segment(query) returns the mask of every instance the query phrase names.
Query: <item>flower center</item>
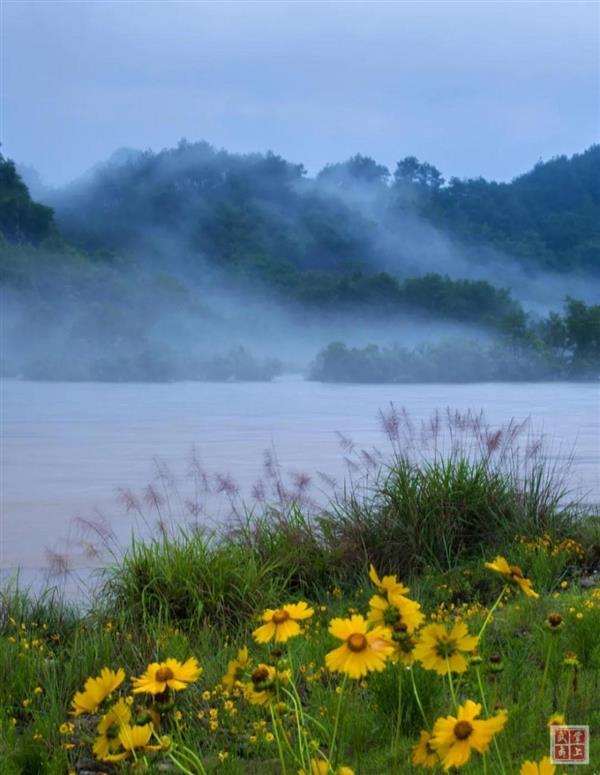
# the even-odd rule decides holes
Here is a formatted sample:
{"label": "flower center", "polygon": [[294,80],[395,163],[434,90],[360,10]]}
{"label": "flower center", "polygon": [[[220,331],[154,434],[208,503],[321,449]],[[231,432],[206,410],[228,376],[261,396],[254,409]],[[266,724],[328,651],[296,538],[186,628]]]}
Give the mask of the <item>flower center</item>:
{"label": "flower center", "polygon": [[254,684],[258,684],[262,682],[267,680],[269,676],[269,671],[263,667],[259,667],[254,670],[251,677]]}
{"label": "flower center", "polygon": [[513,566],[510,566],[511,577],[517,579],[515,578],[523,579],[523,573],[520,567],[512,565]]}
{"label": "flower center", "polygon": [[457,722],[454,727],[454,734],[457,739],[461,741],[467,739],[471,735],[473,731],[473,727],[470,722],[463,720]]}
{"label": "flower center", "polygon": [[559,627],[563,620],[561,614],[554,612],[547,615],[547,619],[548,623],[551,627]]}
{"label": "flower center", "polygon": [[453,639],[446,639],[437,641],[435,648],[438,656],[444,660],[452,656],[457,652],[456,643]]}
{"label": "flower center", "polygon": [[174,674],[170,667],[166,666],[162,666],[156,671],[155,676],[155,680],[158,682],[166,682],[174,678]]}
{"label": "flower center", "polygon": [[281,624],[289,619],[291,617],[287,611],[281,609],[274,612],[272,619],[273,623],[277,624]]}
{"label": "flower center", "polygon": [[360,652],[366,649],[368,644],[367,639],[364,634],[360,633],[354,633],[347,638],[347,645],[350,650],[354,652]]}

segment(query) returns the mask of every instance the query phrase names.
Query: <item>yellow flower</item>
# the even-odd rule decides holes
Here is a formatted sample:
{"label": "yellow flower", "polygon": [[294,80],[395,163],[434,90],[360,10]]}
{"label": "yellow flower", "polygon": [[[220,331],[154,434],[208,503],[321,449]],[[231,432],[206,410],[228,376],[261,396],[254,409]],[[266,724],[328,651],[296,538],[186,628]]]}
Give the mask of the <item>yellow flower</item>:
{"label": "yellow flower", "polygon": [[120,744],[124,750],[116,754],[110,754],[105,757],[103,761],[112,762],[117,762],[126,759],[136,749],[141,749],[145,752],[164,750],[170,745],[162,737],[159,744],[150,745],[149,742],[153,733],[153,723],[148,723],[144,725],[134,725],[124,724],[121,728],[118,735]]}
{"label": "yellow flower", "polygon": [[73,734],[75,727],[73,723],[69,722],[63,722],[59,728],[59,733],[64,736],[67,736]]}
{"label": "yellow flower", "polygon": [[555,726],[562,726],[566,724],[566,720],[564,714],[556,713],[552,714],[547,723],[547,727]]}
{"label": "yellow flower", "polygon": [[336,775],[355,775],[355,773],[353,769],[349,767],[345,766],[341,766],[337,771]]}
{"label": "yellow flower", "polygon": [[394,575],[388,575],[381,578],[378,575],[373,565],[371,563],[369,571],[369,577],[374,585],[384,592],[386,594],[405,595],[411,590],[396,579],[398,578]]}
{"label": "yellow flower", "polygon": [[374,595],[369,602],[370,609],[367,618],[371,624],[388,626],[394,632],[401,634],[412,634],[421,624],[425,618],[420,609],[420,604],[401,595],[390,593],[387,599],[379,595]]}
{"label": "yellow flower", "polygon": [[162,744],[152,745],[148,745],[153,733],[153,724],[149,723],[144,725],[132,725],[126,724],[121,727],[118,737],[124,752],[116,755],[110,755],[106,757],[105,761],[119,761],[127,757],[136,749],[142,749],[146,752],[153,751],[157,751],[162,749]]}
{"label": "yellow flower", "polygon": [[196,681],[201,674],[202,670],[195,657],[191,657],[186,662],[182,663],[174,659],[170,658],[160,663],[151,663],[141,677],[133,679],[134,693],[146,693],[154,695],[162,694],[169,688],[176,691],[186,689],[188,684]]}
{"label": "yellow flower", "polygon": [[537,598],[540,596],[533,590],[531,581],[523,576],[523,573],[520,567],[515,565],[510,565],[504,557],[498,555],[493,562],[486,562],[485,567],[495,571],[503,576],[511,583],[518,585],[523,593],[527,596],[533,598]]}
{"label": "yellow flower", "polygon": [[549,757],[544,757],[539,763],[528,761],[524,762],[520,770],[520,775],[554,775],[556,768],[554,764],[552,764]]}
{"label": "yellow flower", "polygon": [[250,666],[250,660],[248,652],[248,648],[245,645],[243,648],[239,649],[237,658],[228,662],[227,672],[222,679],[222,683],[229,689],[233,689],[242,676],[244,671]]}
{"label": "yellow flower", "polygon": [[263,625],[254,630],[253,636],[258,643],[266,643],[272,640],[276,642],[285,642],[289,639],[300,634],[301,630],[298,622],[309,618],[313,616],[314,610],[303,601],[298,603],[285,605],[278,609],[267,609],[262,615]]}
{"label": "yellow flower", "polygon": [[431,740],[431,745],[438,753],[442,761],[443,767],[446,771],[453,767],[461,767],[470,759],[472,749],[485,754],[493,737],[502,730],[507,720],[507,713],[503,712],[487,720],[477,719],[481,711],[481,705],[468,699],[463,705],[459,706],[457,716],[448,716],[437,720],[434,725]]}
{"label": "yellow flower", "polygon": [[462,652],[471,652],[476,648],[478,640],[476,636],[469,635],[467,625],[459,620],[449,632],[444,624],[432,624],[425,627],[420,631],[419,637],[413,653],[416,660],[421,661],[424,668],[435,671],[440,675],[445,675],[449,672],[461,673],[467,670],[468,662]]}
{"label": "yellow flower", "polygon": [[250,681],[245,684],[244,692],[244,696],[251,704],[260,705],[266,705],[276,698],[276,688],[277,682],[286,684],[290,677],[289,671],[277,671],[275,667],[264,664],[259,664],[256,669],[252,672]]}
{"label": "yellow flower", "polygon": [[120,747],[120,743],[118,735],[122,726],[129,723],[131,719],[131,709],[123,699],[119,699],[117,703],[110,708],[97,725],[98,736],[93,745],[93,751],[97,758],[104,760],[106,756],[116,753]]}
{"label": "yellow flower", "polygon": [[378,626],[369,631],[367,622],[361,615],[354,615],[349,619],[334,618],[331,622],[329,628],[330,634],[339,639],[344,641],[343,645],[326,654],[326,664],[330,671],[342,672],[354,679],[360,679],[372,671],[380,671],[384,669],[386,660],[393,652],[393,645],[391,641],[391,633],[387,628]]}
{"label": "yellow flower", "polygon": [[[327,775],[329,771],[329,766],[328,762],[320,759],[313,758],[310,762],[310,771],[308,775]],[[298,775],[307,775],[306,771],[303,769],[298,770]]]}
{"label": "yellow flower", "polygon": [[78,692],[73,696],[71,715],[76,716],[86,713],[95,713],[99,706],[114,690],[118,688],[125,678],[125,673],[123,669],[119,668],[116,672],[108,668],[103,668],[98,677],[92,678],[88,678],[85,683],[83,692]]}
{"label": "yellow flower", "polygon": [[423,766],[427,768],[434,768],[439,764],[440,760],[436,751],[431,744],[431,733],[425,730],[421,730],[419,742],[412,747],[412,760],[413,764]]}

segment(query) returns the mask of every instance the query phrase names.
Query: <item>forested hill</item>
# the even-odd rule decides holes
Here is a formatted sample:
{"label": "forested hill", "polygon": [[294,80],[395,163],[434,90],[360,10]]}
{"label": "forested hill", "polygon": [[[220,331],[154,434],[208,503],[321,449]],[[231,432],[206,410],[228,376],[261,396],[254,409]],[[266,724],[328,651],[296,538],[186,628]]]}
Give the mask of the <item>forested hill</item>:
{"label": "forested hill", "polygon": [[600,145],[594,145],[584,152],[571,157],[561,156],[544,163],[540,162],[529,172],[518,177],[509,183],[488,182],[482,178],[469,180],[451,179],[446,187],[435,186],[432,192],[426,186],[420,207],[427,218],[469,241],[484,241],[535,265],[564,272],[575,270],[600,271]]}
{"label": "forested hill", "polygon": [[[159,153],[122,151],[64,190],[42,192],[43,205],[33,201],[13,162],[0,157],[0,299],[5,311],[0,337],[1,373],[47,379],[94,379],[267,378],[275,372],[273,357],[305,364],[317,351],[343,336],[349,344],[416,345],[449,336],[463,337],[453,349],[386,350],[329,348],[322,352],[320,377],[405,380],[457,378],[445,366],[450,351],[463,379],[597,378],[600,361],[600,309],[593,292],[600,274],[598,181],[599,147],[569,159],[555,159],[508,184],[452,180],[446,183],[437,169],[408,156],[393,172],[362,155],[328,166],[311,179],[302,167],[270,153],[239,155],[215,150],[205,143],[184,143]],[[517,281],[532,275],[542,307],[545,279],[559,277],[562,299],[554,297],[553,309],[563,305],[566,281],[574,278],[594,304],[568,299],[562,309],[543,318],[527,309],[511,292],[509,275]],[[250,358],[247,348],[267,359]],[[464,337],[477,338],[475,350]]]}
{"label": "forested hill", "polygon": [[[568,272],[600,272],[600,145],[572,157],[559,157],[538,165],[509,183],[453,178],[446,182],[436,167],[408,156],[397,163],[394,173],[370,158],[358,155],[344,162],[328,165],[311,179],[301,164],[291,163],[272,153],[240,155],[219,151],[202,142],[192,144],[182,141],[176,148],[157,152],[122,151],[79,181],[49,197],[61,229],[75,243],[87,249],[143,250],[146,256],[167,250],[191,264],[199,254],[218,264],[270,276],[275,282],[292,269],[303,271],[341,271],[386,269],[397,275],[414,274],[414,255],[422,256],[427,234],[415,230],[415,218],[437,229],[476,264],[480,252],[494,248],[520,262],[526,268]],[[435,270],[455,274],[452,263],[444,253]],[[432,243],[429,252],[439,249]]]}

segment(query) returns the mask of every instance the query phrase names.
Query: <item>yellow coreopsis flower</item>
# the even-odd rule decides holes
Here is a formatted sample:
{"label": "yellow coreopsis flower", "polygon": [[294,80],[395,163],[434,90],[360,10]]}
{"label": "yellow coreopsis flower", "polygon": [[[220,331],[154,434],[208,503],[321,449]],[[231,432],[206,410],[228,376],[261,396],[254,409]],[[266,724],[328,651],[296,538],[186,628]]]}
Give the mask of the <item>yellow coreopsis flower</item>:
{"label": "yellow coreopsis flower", "polygon": [[[317,759],[313,758],[310,762],[310,772],[307,774],[310,775],[327,775],[329,771],[329,766],[328,762],[321,759]],[[307,775],[304,769],[298,770],[298,775]]]}
{"label": "yellow coreopsis flower", "polygon": [[533,589],[531,581],[524,577],[523,573],[520,567],[515,565],[509,565],[508,561],[503,557],[498,555],[493,562],[486,562],[485,567],[502,575],[508,581],[519,586],[519,587],[526,596],[533,598],[537,598],[540,596]]}
{"label": "yellow coreopsis flower", "polygon": [[415,648],[413,652],[414,659],[420,661],[424,668],[435,671],[440,675],[445,675],[449,672],[459,673],[466,672],[468,665],[468,661],[464,654],[472,651],[477,647],[478,638],[469,634],[467,625],[459,620],[449,631],[443,624],[432,624],[425,627],[420,631]]}
{"label": "yellow coreopsis flower", "polygon": [[388,626],[394,632],[411,635],[421,625],[425,618],[420,609],[420,604],[401,595],[390,593],[387,599],[380,595],[374,595],[369,602],[370,607],[367,618],[372,624]]}
{"label": "yellow coreopsis flower", "polygon": [[344,641],[343,645],[326,654],[326,664],[330,671],[342,672],[354,679],[360,679],[372,671],[380,671],[384,669],[386,660],[392,653],[394,649],[390,630],[384,627],[377,626],[369,630],[367,621],[361,615],[354,615],[348,619],[335,618],[330,622],[329,631],[334,637]]}
{"label": "yellow coreopsis flower", "polygon": [[154,729],[153,724],[150,722],[144,725],[131,725],[127,724],[122,727],[119,733],[119,739],[123,748],[127,751],[131,751],[138,748],[142,748],[146,751],[159,750],[163,748],[163,744],[149,745]]}
{"label": "yellow coreopsis flower", "polygon": [[118,736],[121,727],[131,721],[131,710],[129,705],[121,698],[109,710],[102,718],[97,726],[98,736],[93,745],[93,751],[96,757],[102,760],[110,754],[115,754],[120,747],[120,742]]}
{"label": "yellow coreopsis flower", "polygon": [[125,678],[125,671],[120,667],[116,672],[108,668],[103,668],[98,676],[94,678],[91,677],[86,680],[83,692],[78,692],[73,696],[71,715],[76,716],[86,713],[95,713],[98,708],[105,699],[114,691],[118,688]]}
{"label": "yellow coreopsis flower", "polygon": [[382,578],[379,577],[374,566],[371,563],[369,571],[369,577],[374,585],[384,592],[386,595],[392,593],[398,595],[405,595],[411,590],[401,582],[400,583],[395,575],[387,575]]}
{"label": "yellow coreopsis flower", "polygon": [[528,761],[524,762],[520,770],[520,775],[555,775],[556,767],[551,761],[549,757],[544,757],[539,763]]}
{"label": "yellow coreopsis flower", "polygon": [[423,766],[427,768],[434,768],[441,762],[437,752],[431,744],[432,734],[426,730],[421,730],[418,743],[413,746],[412,751],[412,760],[413,764]]}
{"label": "yellow coreopsis flower", "polygon": [[242,677],[245,670],[249,667],[250,663],[248,648],[245,646],[238,650],[237,658],[228,662],[227,673],[222,677],[222,682],[225,687],[230,690],[234,688],[236,684]]}
{"label": "yellow coreopsis flower", "polygon": [[121,727],[118,734],[119,743],[124,750],[118,753],[108,755],[102,760],[108,762],[117,762],[122,761],[127,758],[137,749],[141,749],[145,752],[157,751],[163,749],[162,740],[160,744],[150,745],[149,743],[153,733],[153,724],[149,723],[144,725],[134,725],[126,724]]}
{"label": "yellow coreopsis flower", "polygon": [[298,622],[313,617],[314,609],[310,608],[305,601],[294,604],[287,604],[278,609],[267,609],[262,615],[263,625],[254,630],[253,636],[258,643],[266,643],[272,640],[276,642],[285,642],[289,639],[300,634],[301,628]]}
{"label": "yellow coreopsis flower", "polygon": [[187,688],[188,684],[196,681],[201,674],[202,670],[195,657],[191,657],[186,662],[182,663],[177,660],[170,658],[160,663],[151,663],[141,677],[133,679],[134,693],[146,693],[154,695],[163,694],[168,688],[177,691]]}
{"label": "yellow coreopsis flower", "polygon": [[547,727],[555,726],[562,726],[566,724],[565,714],[553,713],[550,717],[547,723]]}
{"label": "yellow coreopsis flower", "polygon": [[276,699],[276,693],[277,683],[282,684],[286,684],[290,678],[290,671],[277,671],[274,666],[263,664],[259,664],[254,670],[251,675],[251,680],[245,684],[244,692],[244,696],[251,704],[260,705],[266,705]]}
{"label": "yellow coreopsis flower", "polygon": [[431,745],[438,753],[442,761],[443,767],[446,771],[453,767],[462,767],[470,758],[472,750],[482,753],[486,753],[493,737],[502,730],[507,720],[507,713],[503,712],[486,720],[476,718],[481,713],[481,705],[468,699],[463,705],[459,706],[457,716],[448,716],[437,720],[434,725],[431,740]]}

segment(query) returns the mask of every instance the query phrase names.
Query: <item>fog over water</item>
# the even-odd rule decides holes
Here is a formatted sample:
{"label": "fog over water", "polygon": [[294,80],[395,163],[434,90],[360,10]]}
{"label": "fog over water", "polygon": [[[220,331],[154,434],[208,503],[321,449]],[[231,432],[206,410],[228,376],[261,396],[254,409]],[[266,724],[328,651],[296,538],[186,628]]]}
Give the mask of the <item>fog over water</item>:
{"label": "fog over water", "polygon": [[[156,457],[176,476],[183,501],[191,482],[186,478],[194,448],[207,474],[229,474],[239,486],[241,495],[249,497],[254,482],[262,474],[265,449],[274,450],[283,472],[311,474],[316,494],[324,488],[317,471],[342,481],[347,471],[336,430],[351,438],[359,448],[389,449],[377,413],[391,404],[406,408],[415,421],[427,420],[435,409],[484,410],[492,425],[531,417],[533,429],[542,430],[559,468],[573,458],[568,483],[584,501],[600,503],[600,391],[597,383],[486,384],[454,385],[330,385],[308,382],[296,377],[284,377],[269,383],[222,383],[126,384],[2,382],[2,570],[23,566],[26,575],[48,564],[47,550],[70,553],[73,567],[95,565],[99,560],[85,557],[76,543],[75,517],[96,518],[102,512],[121,542],[127,541],[135,524],[116,497],[119,486],[140,494],[156,475]],[[208,504],[212,521],[228,516],[224,498]],[[181,504],[171,504],[176,515]]]}

